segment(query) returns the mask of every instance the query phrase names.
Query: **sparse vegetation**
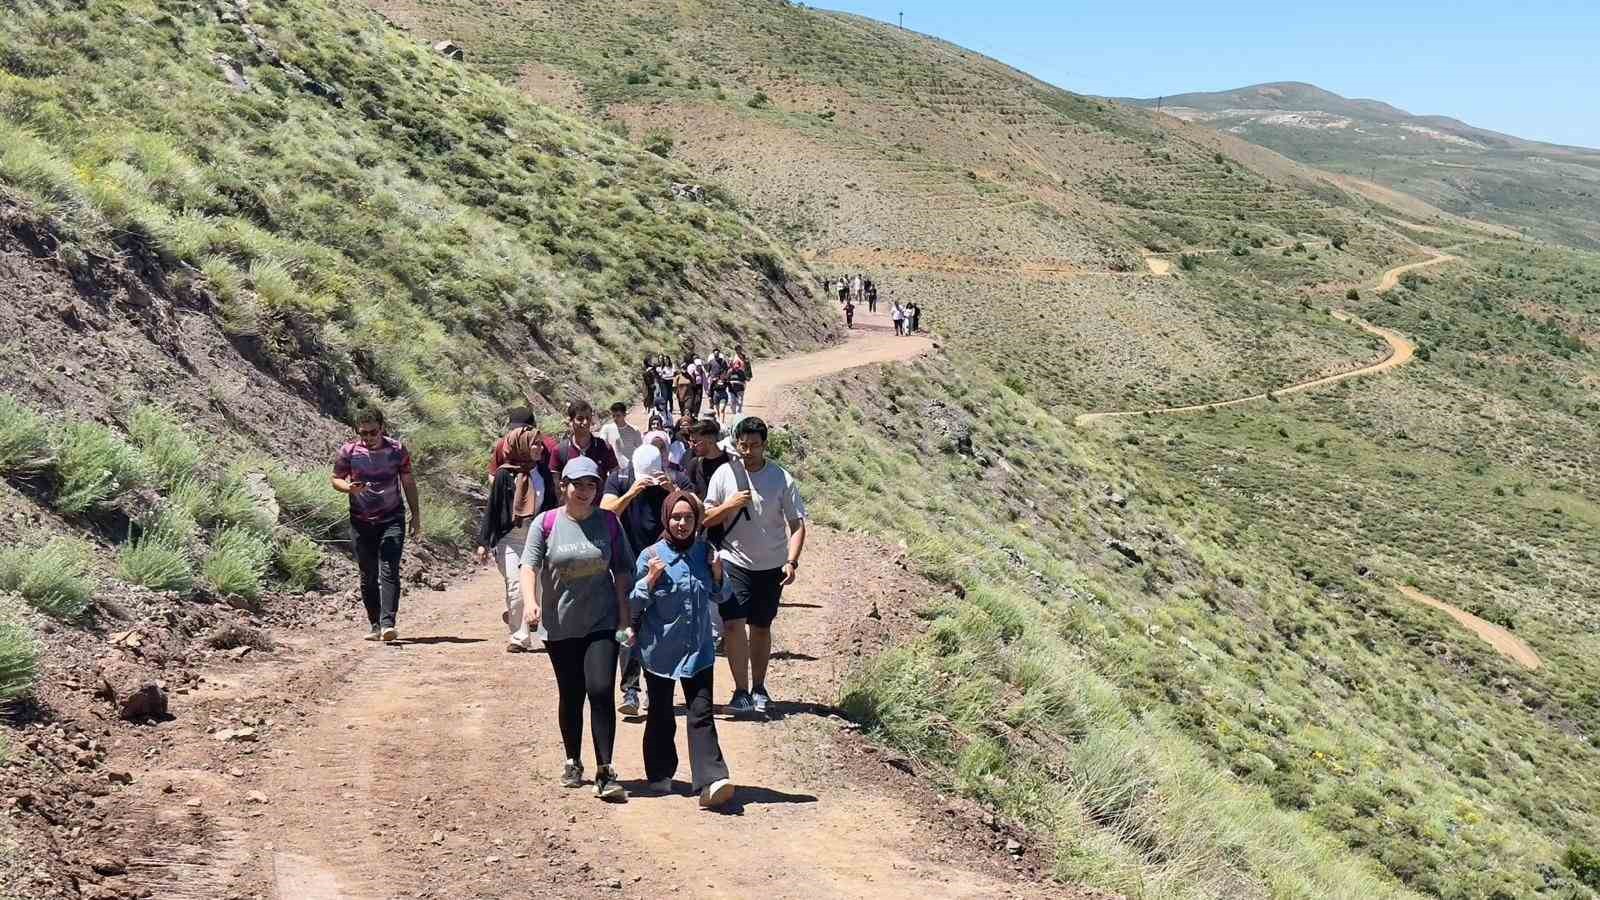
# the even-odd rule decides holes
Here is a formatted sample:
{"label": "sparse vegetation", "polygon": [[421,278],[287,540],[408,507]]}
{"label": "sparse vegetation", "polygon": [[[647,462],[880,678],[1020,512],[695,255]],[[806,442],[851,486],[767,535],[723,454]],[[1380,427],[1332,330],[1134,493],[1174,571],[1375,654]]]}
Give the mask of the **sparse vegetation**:
{"label": "sparse vegetation", "polygon": [[249,600],[256,600],[260,594],[262,581],[272,555],[271,546],[261,534],[247,527],[233,525],[220,532],[213,541],[211,552],[203,564],[202,573],[207,583],[219,594],[236,596]]}
{"label": "sparse vegetation", "polygon": [[151,467],[157,484],[168,491],[187,480],[194,478],[201,461],[201,450],[169,408],[146,404],[135,408],[130,415],[129,436]]}
{"label": "sparse vegetation", "polygon": [[124,491],[141,485],[148,480],[148,467],[140,453],[115,432],[96,423],[78,422],[62,427],[55,436],[56,453],[55,471],[60,482],[55,502],[60,511],[72,515],[81,514],[111,501]]}
{"label": "sparse vegetation", "polygon": [[[30,692],[38,677],[39,647],[36,639],[30,630],[15,612],[0,604],[0,704],[15,700]],[[0,745],[0,762],[4,761],[4,748]]]}
{"label": "sparse vegetation", "polygon": [[91,548],[81,541],[64,537],[54,537],[37,546],[16,545],[0,548],[0,590],[14,591],[36,609],[58,619],[70,622],[80,620],[88,612],[95,585],[90,575]]}
{"label": "sparse vegetation", "polygon": [[43,419],[34,412],[7,396],[0,394],[0,475],[41,468],[50,457],[50,446],[48,429]]}
{"label": "sparse vegetation", "polygon": [[294,591],[305,591],[317,586],[319,569],[323,558],[321,547],[315,542],[301,534],[288,534],[277,541],[275,553],[277,565],[283,576],[285,585]]}

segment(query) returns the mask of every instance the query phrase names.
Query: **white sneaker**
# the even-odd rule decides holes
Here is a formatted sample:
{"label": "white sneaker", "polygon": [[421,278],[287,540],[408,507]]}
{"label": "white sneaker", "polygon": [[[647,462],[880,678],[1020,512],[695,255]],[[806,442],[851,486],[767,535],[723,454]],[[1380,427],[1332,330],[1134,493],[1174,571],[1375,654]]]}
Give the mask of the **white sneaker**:
{"label": "white sneaker", "polygon": [[700,794],[699,805],[703,808],[716,808],[724,805],[731,800],[735,792],[735,785],[727,779],[718,779],[705,787]]}
{"label": "white sneaker", "polygon": [[399,636],[398,630],[393,626],[382,629],[380,636],[381,642],[392,642],[398,640]]}

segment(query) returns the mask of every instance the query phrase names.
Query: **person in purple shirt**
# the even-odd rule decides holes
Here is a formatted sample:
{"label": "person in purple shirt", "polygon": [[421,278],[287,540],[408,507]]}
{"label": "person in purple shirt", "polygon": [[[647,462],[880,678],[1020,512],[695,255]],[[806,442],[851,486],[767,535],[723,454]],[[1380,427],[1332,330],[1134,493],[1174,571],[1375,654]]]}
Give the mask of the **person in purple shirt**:
{"label": "person in purple shirt", "polygon": [[357,438],[342,445],[335,459],[331,483],[335,490],[348,495],[352,537],[361,577],[361,592],[370,628],[365,640],[391,642],[398,638],[396,623],[400,592],[400,568],[407,528],[407,507],[410,511],[409,536],[420,539],[422,526],[418,493],[409,452],[399,441],[385,434],[385,417],[380,409],[370,406],[358,411],[355,422]]}

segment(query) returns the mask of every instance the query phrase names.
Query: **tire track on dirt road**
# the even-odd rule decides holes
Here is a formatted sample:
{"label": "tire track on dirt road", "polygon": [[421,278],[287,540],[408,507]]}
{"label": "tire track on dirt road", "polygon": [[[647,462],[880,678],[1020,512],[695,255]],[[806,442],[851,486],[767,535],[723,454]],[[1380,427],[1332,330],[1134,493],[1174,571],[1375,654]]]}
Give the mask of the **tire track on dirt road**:
{"label": "tire track on dirt road", "polygon": [[[891,770],[830,711],[848,667],[915,627],[914,607],[938,589],[904,573],[892,552],[871,540],[813,527],[808,566],[784,598],[771,679],[778,715],[766,722],[718,720],[719,734],[738,789],[726,812],[702,811],[687,792],[663,798],[642,793],[642,721],[620,720],[615,761],[634,798],[624,805],[603,804],[587,789],[568,791],[556,784],[563,756],[556,730],[553,677],[544,654],[505,654],[502,583],[491,571],[439,593],[412,588],[403,602],[403,639],[392,646],[360,642],[356,625],[337,623],[285,635],[273,655],[217,673],[214,686],[186,701],[184,732],[158,770],[139,775],[155,803],[197,820],[214,817],[237,829],[231,860],[204,874],[211,896],[289,900],[388,900],[394,898],[560,897],[876,898],[1087,897],[1047,881],[1049,865],[1030,855],[1015,861],[989,828],[969,828],[922,783]],[[782,419],[797,410],[788,397],[796,383],[864,365],[912,358],[933,348],[929,339],[894,337],[878,317],[866,316],[844,346],[757,364],[746,407]],[[199,729],[243,713],[259,725],[260,744],[213,741]],[[158,787],[181,770],[205,773],[173,793]],[[719,661],[717,699],[730,693],[725,665]],[[185,811],[185,796],[205,799]],[[166,896],[152,871],[153,894]]]}
{"label": "tire track on dirt road", "polygon": [[[1384,357],[1376,362],[1343,372],[1304,381],[1247,396],[1214,402],[1138,410],[1083,413],[1075,417],[1074,424],[1080,427],[1111,419],[1153,415],[1173,415],[1233,407],[1306,391],[1358,377],[1380,374],[1407,364],[1414,358],[1416,346],[1411,340],[1395,330],[1372,324],[1345,310],[1332,310],[1330,314],[1341,321],[1351,323],[1383,339],[1388,348]],[[1439,253],[1427,260],[1398,266],[1384,272],[1379,281],[1377,289],[1380,293],[1395,288],[1405,272],[1460,259],[1448,253]]]}

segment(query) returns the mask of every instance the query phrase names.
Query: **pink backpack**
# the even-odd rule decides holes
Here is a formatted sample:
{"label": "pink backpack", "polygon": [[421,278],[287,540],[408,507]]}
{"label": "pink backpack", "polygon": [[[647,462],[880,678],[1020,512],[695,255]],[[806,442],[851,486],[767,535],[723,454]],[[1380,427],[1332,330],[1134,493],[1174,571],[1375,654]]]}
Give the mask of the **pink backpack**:
{"label": "pink backpack", "polygon": [[[624,543],[622,530],[619,519],[614,513],[604,510],[595,511],[604,516],[607,526],[613,554],[620,551]],[[555,523],[555,517],[561,509],[553,509],[545,512],[539,517],[540,531],[547,545],[553,531]]]}

